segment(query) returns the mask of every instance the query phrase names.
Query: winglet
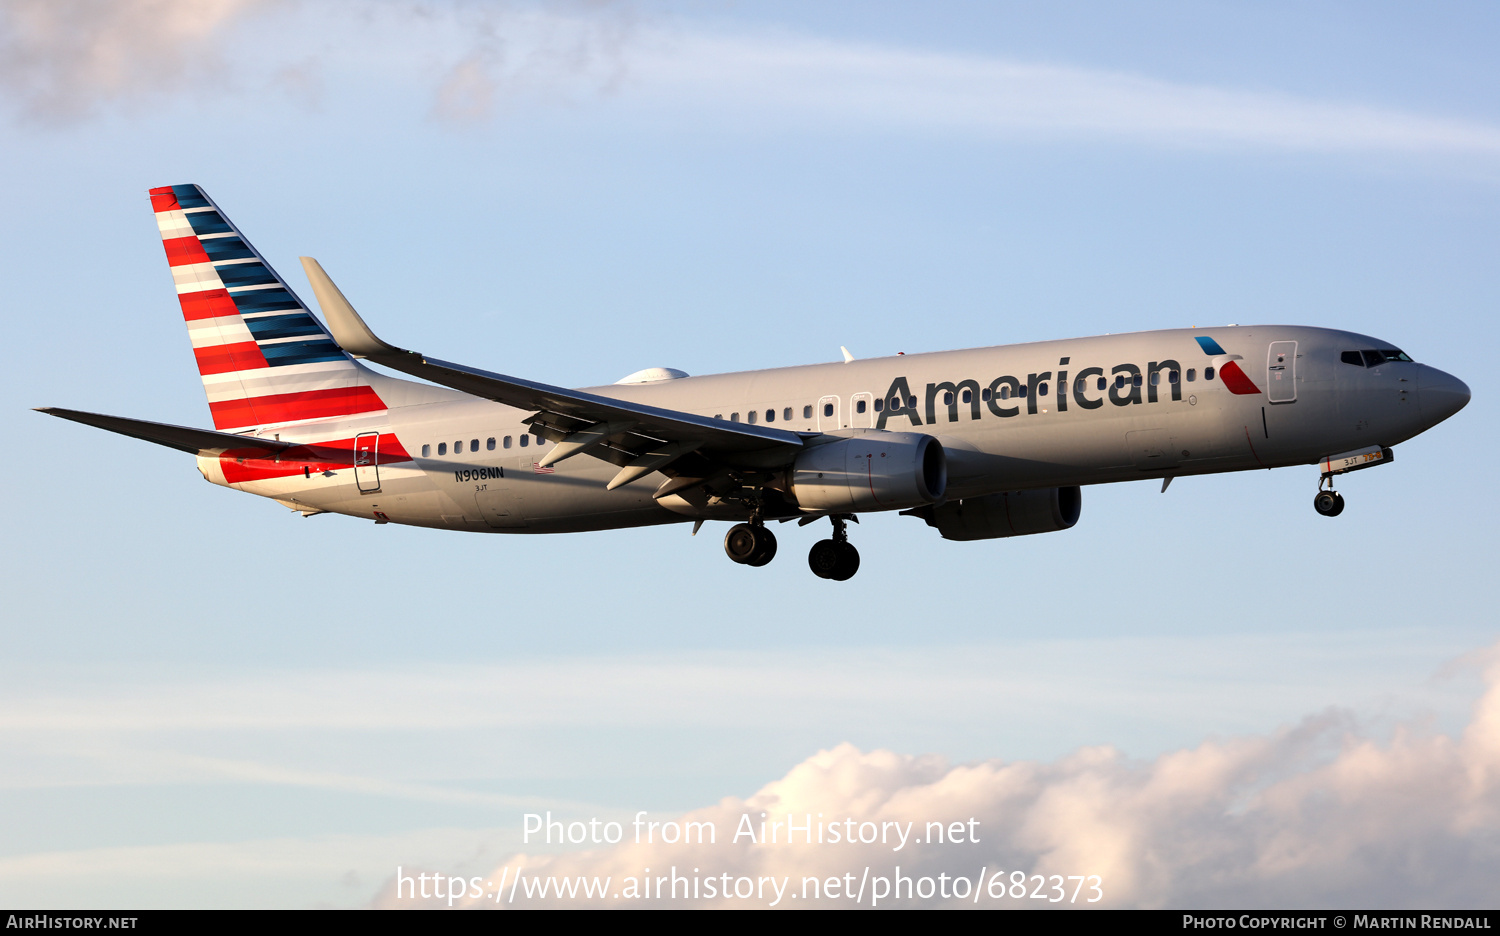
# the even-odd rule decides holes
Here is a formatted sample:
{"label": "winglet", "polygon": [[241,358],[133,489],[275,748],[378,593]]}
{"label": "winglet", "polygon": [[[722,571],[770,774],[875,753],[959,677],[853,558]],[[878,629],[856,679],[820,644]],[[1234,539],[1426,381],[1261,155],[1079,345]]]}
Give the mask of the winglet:
{"label": "winglet", "polygon": [[346,298],[314,258],[302,256],[300,259],[322,312],[337,343],[350,354],[361,357],[371,357],[387,354],[401,354],[406,352],[379,339],[363,321]]}

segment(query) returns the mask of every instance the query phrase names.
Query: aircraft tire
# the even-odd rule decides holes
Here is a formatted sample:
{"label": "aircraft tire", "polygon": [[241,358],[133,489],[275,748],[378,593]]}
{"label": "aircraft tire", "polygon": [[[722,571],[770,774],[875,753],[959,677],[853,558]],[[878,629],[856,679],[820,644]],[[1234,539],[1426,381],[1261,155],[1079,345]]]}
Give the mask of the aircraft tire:
{"label": "aircraft tire", "polygon": [[777,543],[776,538],[770,529],[761,526],[752,528],[756,536],[757,546],[754,554],[747,564],[757,568],[770,563],[777,553]]}
{"label": "aircraft tire", "polygon": [[1320,491],[1316,496],[1314,502],[1315,509],[1320,515],[1328,517],[1336,517],[1341,513],[1344,507],[1344,501],[1341,495],[1333,491]]}
{"label": "aircraft tire", "polygon": [[841,551],[838,544],[835,540],[829,539],[816,542],[809,552],[808,561],[811,571],[820,578],[827,579],[833,578],[839,567],[841,558]]}
{"label": "aircraft tire", "polygon": [[760,538],[756,535],[756,528],[746,522],[732,527],[727,534],[724,543],[725,552],[733,562],[752,565],[761,544]]}
{"label": "aircraft tire", "polygon": [[836,581],[846,581],[854,576],[859,569],[860,559],[857,549],[853,545],[846,542],[834,543],[838,547],[839,557],[838,567],[829,577]]}

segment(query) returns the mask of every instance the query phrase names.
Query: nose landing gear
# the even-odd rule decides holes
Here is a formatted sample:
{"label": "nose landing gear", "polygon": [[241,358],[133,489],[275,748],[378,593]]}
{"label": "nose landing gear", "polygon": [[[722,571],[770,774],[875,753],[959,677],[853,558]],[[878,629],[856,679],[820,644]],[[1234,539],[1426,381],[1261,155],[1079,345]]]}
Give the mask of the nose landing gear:
{"label": "nose landing gear", "polygon": [[[1318,514],[1328,517],[1336,517],[1343,511],[1345,504],[1343,497],[1333,489],[1333,473],[1326,473],[1320,478],[1319,491],[1314,500],[1314,507]],[[1324,490],[1325,483],[1329,486]]]}
{"label": "nose landing gear", "polygon": [[858,570],[860,561],[858,552],[847,540],[847,531],[844,517],[830,516],[834,529],[833,538],[816,543],[809,552],[808,562],[813,573],[821,578],[842,581],[850,579]]}
{"label": "nose landing gear", "polygon": [[1328,517],[1336,517],[1343,511],[1345,504],[1343,497],[1335,491],[1331,490],[1322,490],[1315,496],[1314,503],[1315,510],[1321,515]]}

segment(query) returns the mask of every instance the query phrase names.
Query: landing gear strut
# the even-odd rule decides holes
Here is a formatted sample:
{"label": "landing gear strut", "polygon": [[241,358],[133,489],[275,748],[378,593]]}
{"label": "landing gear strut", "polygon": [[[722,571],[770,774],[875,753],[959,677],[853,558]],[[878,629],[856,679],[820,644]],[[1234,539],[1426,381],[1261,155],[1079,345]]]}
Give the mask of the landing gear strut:
{"label": "landing gear strut", "polygon": [[[1332,488],[1332,476],[1326,476],[1320,480],[1319,491],[1314,500],[1314,507],[1318,514],[1328,517],[1336,517],[1343,511],[1345,504],[1343,497]],[[1327,490],[1322,490],[1325,480],[1329,485]]]}
{"label": "landing gear strut", "polygon": [[731,528],[726,536],[724,547],[729,558],[737,563],[758,567],[768,564],[775,556],[777,549],[777,543],[774,534],[757,519],[750,522],[738,524]]}
{"label": "landing gear strut", "polygon": [[830,516],[834,529],[833,538],[815,543],[808,556],[809,565],[814,574],[822,578],[845,582],[859,570],[859,553],[847,540],[847,531],[844,517]]}

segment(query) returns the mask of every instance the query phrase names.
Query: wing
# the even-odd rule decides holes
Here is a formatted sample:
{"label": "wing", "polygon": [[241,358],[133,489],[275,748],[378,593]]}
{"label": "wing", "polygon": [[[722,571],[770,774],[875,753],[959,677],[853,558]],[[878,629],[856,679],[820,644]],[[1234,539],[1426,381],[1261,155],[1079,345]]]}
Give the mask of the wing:
{"label": "wing", "polygon": [[557,446],[538,463],[543,467],[584,452],[620,466],[621,470],[609,484],[610,490],[657,470],[674,478],[658,492],[658,497],[735,472],[762,470],[788,464],[811,434],[732,422],[572,390],[447,362],[393,346],[375,336],[314,258],[302,257],[302,262],[329,327],[339,345],[348,352],[413,376],[523,410],[536,411],[526,422]]}

